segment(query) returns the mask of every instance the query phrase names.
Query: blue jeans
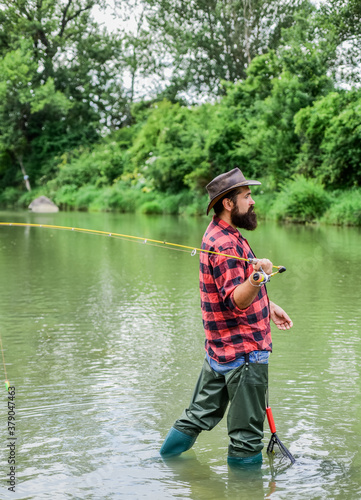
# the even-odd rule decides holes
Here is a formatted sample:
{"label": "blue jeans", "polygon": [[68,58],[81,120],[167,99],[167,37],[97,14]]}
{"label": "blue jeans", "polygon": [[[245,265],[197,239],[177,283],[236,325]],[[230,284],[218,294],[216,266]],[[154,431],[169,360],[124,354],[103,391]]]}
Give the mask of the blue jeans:
{"label": "blue jeans", "polygon": [[[209,356],[206,352],[206,358],[212,369],[218,373],[225,374],[234,369],[244,364],[245,362],[245,355],[244,355],[237,359],[231,362],[227,363],[219,363],[211,358]],[[251,363],[268,364],[269,356],[271,351],[253,351],[249,353],[249,362]]]}

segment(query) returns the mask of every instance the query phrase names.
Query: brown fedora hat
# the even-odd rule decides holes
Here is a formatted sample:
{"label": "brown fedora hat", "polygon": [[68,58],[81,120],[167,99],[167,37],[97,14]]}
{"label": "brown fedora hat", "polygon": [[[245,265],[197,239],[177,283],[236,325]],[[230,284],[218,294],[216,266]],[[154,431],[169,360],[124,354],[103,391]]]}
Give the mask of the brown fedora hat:
{"label": "brown fedora hat", "polygon": [[206,186],[210,199],[210,201],[207,210],[207,215],[216,202],[220,199],[227,193],[238,187],[244,186],[257,185],[261,185],[261,182],[253,180],[246,180],[243,174],[239,168],[236,168],[228,172],[221,174],[215,178]]}

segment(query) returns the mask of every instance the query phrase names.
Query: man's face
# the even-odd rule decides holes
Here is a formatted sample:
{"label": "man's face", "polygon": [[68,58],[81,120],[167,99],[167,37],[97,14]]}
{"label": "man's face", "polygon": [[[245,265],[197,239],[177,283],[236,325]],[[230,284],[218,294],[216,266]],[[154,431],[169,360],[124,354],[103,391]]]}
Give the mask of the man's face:
{"label": "man's face", "polygon": [[240,192],[237,196],[234,204],[231,211],[231,220],[233,225],[239,228],[248,230],[252,230],[256,229],[257,225],[257,217],[254,211],[253,207],[255,203],[251,196],[251,190],[247,187],[242,187]]}

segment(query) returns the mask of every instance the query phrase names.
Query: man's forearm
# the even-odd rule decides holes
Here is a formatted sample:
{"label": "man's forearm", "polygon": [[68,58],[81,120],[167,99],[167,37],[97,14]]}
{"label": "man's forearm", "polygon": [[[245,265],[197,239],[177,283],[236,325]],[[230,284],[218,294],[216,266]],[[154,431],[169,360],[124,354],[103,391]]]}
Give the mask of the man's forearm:
{"label": "man's forearm", "polygon": [[253,280],[253,274],[241,284],[236,287],[233,293],[233,298],[238,308],[245,309],[249,307],[257,296],[260,290],[259,284]]}

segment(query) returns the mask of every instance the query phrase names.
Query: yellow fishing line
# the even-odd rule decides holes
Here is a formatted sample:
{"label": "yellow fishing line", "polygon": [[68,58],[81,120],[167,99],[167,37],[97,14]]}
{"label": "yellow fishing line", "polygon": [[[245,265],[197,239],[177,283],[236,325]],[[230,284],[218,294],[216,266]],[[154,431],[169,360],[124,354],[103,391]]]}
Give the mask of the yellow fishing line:
{"label": "yellow fishing line", "polygon": [[[142,237],[98,230],[66,226],[62,226],[46,224],[25,223],[5,222],[0,222],[0,226],[30,227],[41,228],[55,229],[73,231],[98,235],[103,235],[118,238],[128,239],[145,243],[149,243],[160,244],[160,246],[175,247],[182,249],[192,250],[192,252],[201,252],[240,260],[250,262],[250,259],[243,258],[238,256],[217,252],[189,246],[158,240]],[[272,266],[275,268],[279,269],[283,266]]]}

